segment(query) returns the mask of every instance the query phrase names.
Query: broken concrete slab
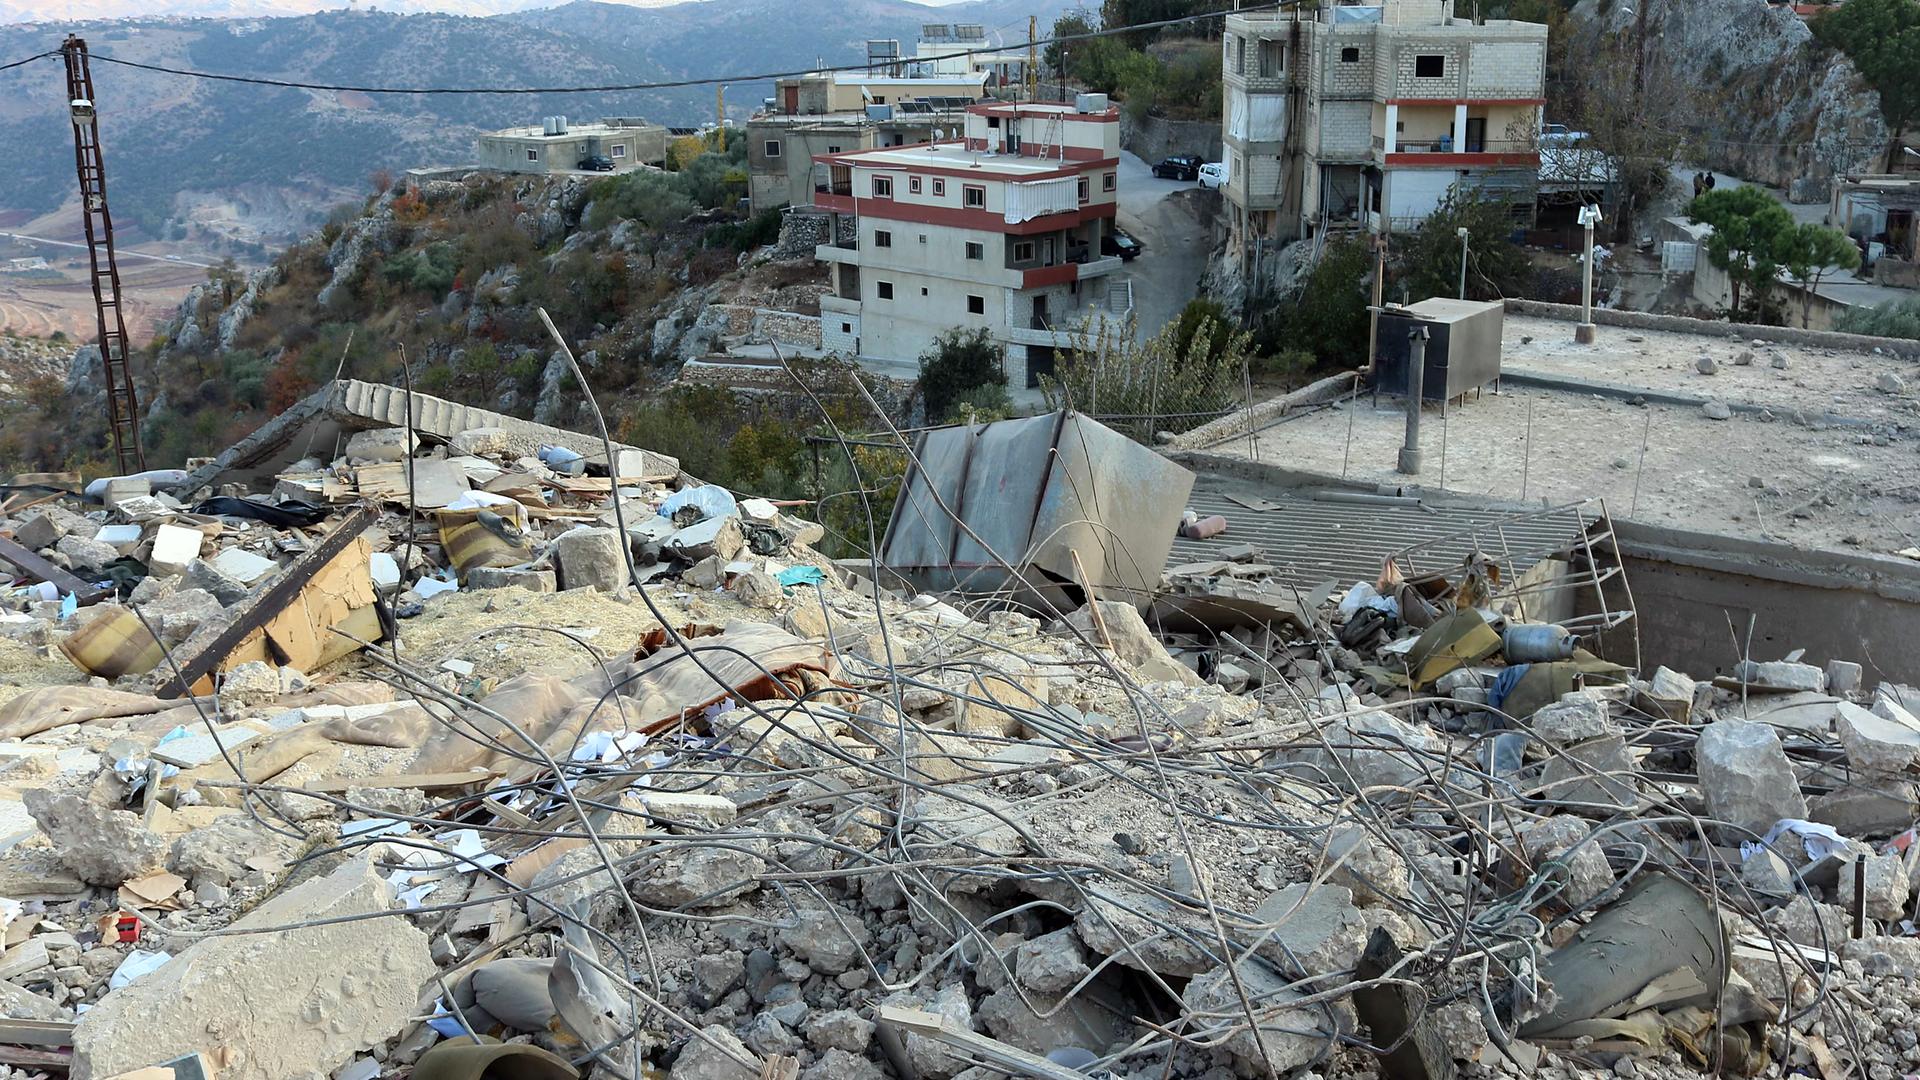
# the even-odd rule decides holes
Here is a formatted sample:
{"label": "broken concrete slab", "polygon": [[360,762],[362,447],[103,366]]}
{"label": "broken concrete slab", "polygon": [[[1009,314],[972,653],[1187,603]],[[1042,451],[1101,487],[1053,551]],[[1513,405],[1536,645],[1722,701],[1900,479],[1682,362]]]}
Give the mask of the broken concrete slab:
{"label": "broken concrete slab", "polygon": [[233,930],[287,926],[317,920],[348,918],[353,920],[201,939],[153,972],[105,997],[81,1018],[74,1031],[74,1076],[104,1077],[184,1054],[226,1052],[232,1056],[222,1080],[284,1080],[289,1077],[329,1074],[354,1056],[399,1034],[412,1018],[421,990],[435,975],[426,935],[401,917],[392,917],[393,891],[368,855],[278,894],[233,924]]}
{"label": "broken concrete slab", "polygon": [[[1862,868],[1858,869],[1853,865],[1845,865],[1839,868],[1837,901],[1842,911],[1853,911],[1857,896],[1864,899],[1864,912],[1867,917],[1882,921],[1894,921],[1905,917],[1911,884],[1908,868],[1900,854],[1864,855],[1856,857]],[[1856,873],[1865,879],[1856,895]]]}
{"label": "broken concrete slab", "polygon": [[1888,777],[1908,772],[1920,761],[1920,721],[1900,705],[1885,697],[1879,697],[1870,711],[1850,702],[1836,703],[1835,727],[1849,764],[1869,776]]}
{"label": "broken concrete slab", "polygon": [[464,584],[467,589],[521,588],[536,593],[551,593],[557,591],[557,574],[552,570],[476,567],[466,572]]}
{"label": "broken concrete slab", "polygon": [[[1245,988],[1246,999],[1225,967],[1216,967],[1191,980],[1182,992],[1182,1005],[1197,1022],[1190,1034],[1213,1041],[1219,1033],[1233,1031],[1222,1047],[1233,1059],[1236,1073],[1243,1077],[1283,1076],[1321,1060],[1335,1050],[1340,1032],[1330,1023],[1327,1012],[1311,1005],[1288,1009],[1287,1004],[1304,996],[1286,987],[1289,980],[1260,959],[1249,959],[1238,964],[1239,985]],[[1246,1026],[1246,1004],[1250,999],[1259,1022],[1257,1031]]]}
{"label": "broken concrete slab", "polygon": [[1759,662],[1742,660],[1736,664],[1733,677],[1736,683],[1745,683],[1749,688],[1763,690],[1826,692],[1826,677],[1823,668],[1814,665],[1788,661],[1773,661]]}
{"label": "broken concrete slab", "polygon": [[1608,699],[1592,691],[1580,691],[1565,695],[1557,701],[1539,709],[1523,723],[1538,737],[1551,745],[1564,747],[1605,736],[1619,735],[1619,725],[1610,717]]}
{"label": "broken concrete slab", "polygon": [[1702,791],[1712,816],[1732,826],[1730,838],[1750,840],[1765,834],[1777,821],[1786,818],[1806,818],[1807,808],[1798,783],[1775,731],[1764,724],[1732,719],[1717,721],[1702,728],[1694,751]]}
{"label": "broken concrete slab", "polygon": [[146,829],[139,816],[128,811],[99,806],[73,794],[59,794],[43,789],[30,789],[21,794],[28,811],[52,843],[61,863],[90,885],[114,887],[162,865],[166,847],[160,838]]}
{"label": "broken concrete slab", "polygon": [[566,590],[591,589],[599,592],[616,594],[625,593],[628,583],[623,540],[617,529],[599,527],[578,527],[560,535],[553,543],[561,587]]}
{"label": "broken concrete slab", "polygon": [[164,576],[176,576],[184,573],[188,565],[198,558],[206,536],[202,531],[163,522],[155,530],[152,549],[147,561],[151,573]]}
{"label": "broken concrete slab", "polygon": [[1298,970],[1304,976],[1324,975],[1351,970],[1364,948],[1369,931],[1365,918],[1354,904],[1350,890],[1333,884],[1315,887],[1303,882],[1290,885],[1261,901],[1252,914],[1259,928],[1253,932],[1262,939],[1259,954],[1284,971]]}
{"label": "broken concrete slab", "polygon": [[1143,680],[1155,682],[1178,682],[1200,686],[1204,681],[1194,671],[1172,659],[1166,648],[1153,635],[1140,613],[1132,604],[1115,601],[1099,601],[1071,613],[1066,621],[1095,646],[1112,646],[1113,655],[1128,666]]}
{"label": "broken concrete slab", "polygon": [[213,569],[248,589],[280,568],[275,560],[261,556],[240,547],[231,547],[221,551],[207,562]]}

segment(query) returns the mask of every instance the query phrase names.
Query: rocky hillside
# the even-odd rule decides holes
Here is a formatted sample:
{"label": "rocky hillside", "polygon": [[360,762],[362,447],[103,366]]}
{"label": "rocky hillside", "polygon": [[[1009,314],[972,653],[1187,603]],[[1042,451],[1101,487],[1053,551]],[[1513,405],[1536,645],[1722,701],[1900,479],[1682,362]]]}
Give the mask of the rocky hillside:
{"label": "rocky hillside", "polygon": [[[1648,6],[1645,16],[1648,64],[1669,66],[1697,88],[1700,164],[1787,190],[1798,201],[1822,201],[1833,174],[1871,167],[1884,151],[1888,133],[1879,111],[1878,95],[1866,87],[1845,57],[1816,43],[1807,25],[1788,8],[1758,0],[1675,0]],[[1590,42],[1600,35],[1630,38],[1636,31],[1636,8],[1624,0],[1580,0],[1574,11],[1576,31]],[[1576,45],[1573,55],[1591,52]]]}

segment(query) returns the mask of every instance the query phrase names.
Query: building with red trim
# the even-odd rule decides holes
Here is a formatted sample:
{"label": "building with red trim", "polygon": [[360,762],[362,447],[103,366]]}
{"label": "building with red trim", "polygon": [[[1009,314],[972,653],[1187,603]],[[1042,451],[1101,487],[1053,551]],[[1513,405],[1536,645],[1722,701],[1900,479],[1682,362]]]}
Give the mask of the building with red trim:
{"label": "building with red trim", "polygon": [[1124,320],[1131,308],[1131,287],[1116,275],[1120,260],[1100,253],[1116,212],[1119,113],[1100,95],[1084,95],[1076,104],[982,103],[967,107],[958,137],[916,145],[814,155],[813,207],[831,216],[830,242],[816,247],[817,258],[829,264],[833,292],[821,299],[823,342],[831,351],[908,361],[925,351],[937,334],[953,328],[986,328],[1006,349],[1012,385],[1033,387],[1082,326]]}
{"label": "building with red trim", "polygon": [[1253,280],[1268,254],[1327,227],[1412,227],[1434,210],[1449,192],[1467,188],[1531,214],[1539,172],[1538,136],[1543,108],[1547,27],[1540,24],[1456,17],[1453,0],[1387,0],[1377,5],[1333,4],[1229,15],[1225,23],[1223,140],[1230,179],[1225,188],[1230,250]]}

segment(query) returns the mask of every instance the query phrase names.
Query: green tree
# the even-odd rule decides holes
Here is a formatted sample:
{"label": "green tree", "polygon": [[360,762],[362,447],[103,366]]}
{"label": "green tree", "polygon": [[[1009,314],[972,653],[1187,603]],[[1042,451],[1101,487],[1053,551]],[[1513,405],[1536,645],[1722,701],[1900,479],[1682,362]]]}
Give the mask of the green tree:
{"label": "green tree", "polygon": [[1890,131],[1885,168],[1893,172],[1906,130],[1920,120],[1920,4],[1913,0],[1849,0],[1844,4],[1828,7],[1811,24],[1816,39],[1845,53],[1860,73],[1879,94],[1882,114]]}
{"label": "green tree", "polygon": [[[1095,40],[1063,42],[1056,40],[1044,47],[1042,57],[1047,68],[1061,78],[1078,73],[1074,65],[1085,48],[1094,44]],[[1049,37],[1055,39],[1091,33],[1098,28],[1096,17],[1084,9],[1076,9],[1060,15],[1054,22]]]}
{"label": "green tree", "polygon": [[1468,299],[1491,300],[1524,292],[1534,273],[1526,252],[1508,239],[1515,226],[1505,205],[1451,192],[1399,250],[1398,275],[1415,299],[1454,297],[1458,294],[1461,247],[1458,228],[1469,230],[1467,288]]}
{"label": "green tree", "polygon": [[1257,322],[1256,335],[1262,353],[1305,352],[1313,353],[1322,363],[1350,368],[1365,363],[1370,320],[1368,310],[1374,255],[1366,241],[1358,237],[1330,242],[1298,293],[1272,305]]}
{"label": "green tree", "polygon": [[1708,256],[1713,265],[1728,273],[1732,291],[1732,314],[1737,318],[1743,310],[1742,289],[1750,291],[1755,310],[1763,310],[1780,268],[1779,254],[1795,223],[1786,209],[1772,195],[1755,186],[1711,190],[1691,200],[1686,211],[1690,221],[1711,225],[1714,231],[1708,242]]}
{"label": "green tree", "polygon": [[979,401],[974,391],[983,386],[1006,386],[1008,381],[1001,348],[984,327],[972,330],[956,327],[937,335],[933,345],[919,357],[921,373],[917,384],[929,424],[950,421],[956,407],[964,401]]}
{"label": "green tree", "polygon": [[1801,294],[1802,328],[1808,327],[1813,296],[1825,274],[1834,269],[1849,271],[1860,265],[1859,251],[1850,237],[1839,230],[1812,223],[1802,223],[1782,235],[1776,257],[1791,275],[1803,283]]}
{"label": "green tree", "polygon": [[1137,339],[1134,325],[1119,326],[1110,322],[1082,326],[1071,335],[1072,347],[1057,365],[1054,376],[1042,378],[1043,390],[1051,406],[1077,408],[1101,417],[1114,428],[1141,442],[1150,442],[1158,430],[1187,431],[1237,406],[1253,352],[1251,334],[1228,328],[1222,341],[1215,308],[1190,308],[1194,316],[1173,319],[1144,344]]}

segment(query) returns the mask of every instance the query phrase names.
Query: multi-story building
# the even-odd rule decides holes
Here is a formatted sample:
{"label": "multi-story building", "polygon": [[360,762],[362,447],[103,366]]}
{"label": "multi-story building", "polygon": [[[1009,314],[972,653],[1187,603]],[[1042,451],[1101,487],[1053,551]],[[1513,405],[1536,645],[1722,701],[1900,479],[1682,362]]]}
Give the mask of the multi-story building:
{"label": "multi-story building", "polygon": [[606,158],[617,172],[664,162],[669,131],[664,127],[638,118],[608,117],[592,123],[570,125],[564,116],[544,117],[542,124],[482,133],[476,140],[477,160],[482,167],[511,172],[542,173],[572,171],[589,158]]}
{"label": "multi-story building", "polygon": [[750,203],[755,212],[784,205],[805,206],[812,200],[814,156],[909,145],[958,135],[963,128],[964,103],[909,101],[871,107],[861,112],[821,115],[792,115],[771,111],[759,112],[746,123]]}
{"label": "multi-story building", "polygon": [[1452,190],[1468,187],[1526,210],[1533,204],[1544,88],[1547,29],[1543,24],[1455,18],[1453,0],[1385,0],[1377,5],[1334,4],[1228,15],[1223,34],[1225,185],[1230,251],[1253,278],[1269,253],[1329,226],[1408,227],[1426,218]]}
{"label": "multi-story building", "polygon": [[1131,308],[1131,287],[1115,274],[1121,261],[1100,254],[1117,208],[1118,114],[1101,95],[1084,95],[1077,104],[983,103],[966,108],[962,138],[928,144],[816,155],[813,207],[831,216],[830,242],[816,248],[817,257],[830,264],[832,293],[821,298],[823,344],[847,354],[909,361],[923,352],[937,334],[955,327],[987,329],[1006,349],[1010,379],[1015,386],[1034,386],[1080,329],[1109,319],[1122,320]]}

